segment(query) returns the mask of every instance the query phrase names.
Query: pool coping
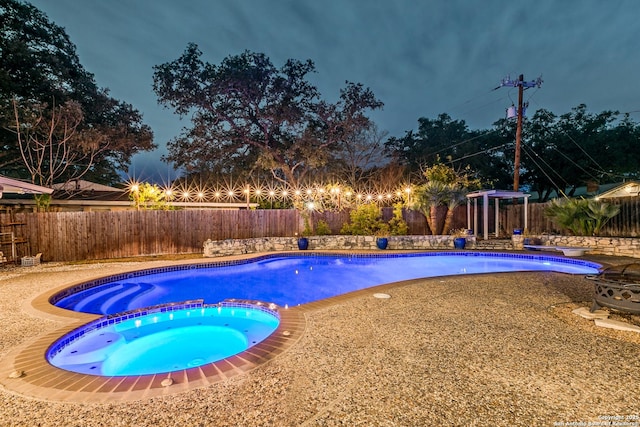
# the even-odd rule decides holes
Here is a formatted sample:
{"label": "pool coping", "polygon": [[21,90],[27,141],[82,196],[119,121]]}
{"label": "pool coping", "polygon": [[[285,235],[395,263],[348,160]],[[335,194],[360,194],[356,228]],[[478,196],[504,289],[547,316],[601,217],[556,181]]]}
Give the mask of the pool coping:
{"label": "pool coping", "polygon": [[[380,285],[289,308],[279,308],[280,323],[275,332],[263,341],[248,349],[231,357],[197,367],[163,374],[117,377],[102,377],[65,371],[48,364],[45,355],[48,348],[63,335],[103,316],[74,312],[56,307],[48,303],[51,297],[62,290],[88,281],[84,280],[56,287],[33,298],[29,306],[40,316],[62,321],[65,325],[42,335],[11,350],[0,362],[0,385],[18,394],[49,401],[82,402],[92,403],[142,400],[154,397],[171,395],[225,381],[239,376],[267,363],[293,347],[304,335],[306,328],[306,313],[333,306],[341,302],[392,290],[397,287],[425,280],[439,280],[439,276],[402,281]],[[263,257],[263,253],[229,257],[224,257],[226,261],[247,260]],[[203,264],[202,260],[173,261],[168,265]],[[308,251],[326,254],[344,255],[355,251]],[[393,254],[422,253],[426,251],[394,251]],[[276,252],[275,255],[300,254],[300,252]],[[562,259],[566,257],[553,255],[544,258]],[[487,255],[496,255],[504,252],[481,252]],[[130,271],[144,271],[149,269],[143,268]],[[375,253],[358,251],[358,254]],[[509,272],[488,274],[513,274]],[[105,276],[97,274],[95,279]],[[528,254],[527,258],[538,255]],[[583,261],[592,262],[587,258]]]}

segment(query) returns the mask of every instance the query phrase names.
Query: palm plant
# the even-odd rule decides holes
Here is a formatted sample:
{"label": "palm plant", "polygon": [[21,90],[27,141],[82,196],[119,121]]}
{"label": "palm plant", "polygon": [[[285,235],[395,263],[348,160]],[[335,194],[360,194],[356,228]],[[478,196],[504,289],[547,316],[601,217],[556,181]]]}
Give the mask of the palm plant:
{"label": "palm plant", "polygon": [[445,204],[448,199],[449,199],[450,191],[449,185],[440,181],[432,180],[427,182],[418,188],[417,195],[413,208],[425,215],[430,230],[433,235],[441,234],[441,230],[438,228],[437,219],[437,215],[438,207]]}
{"label": "palm plant", "polygon": [[447,234],[450,230],[454,215],[454,211],[456,207],[463,203],[466,197],[467,192],[466,189],[462,188],[457,184],[453,183],[454,184],[448,184],[449,190],[447,201],[447,211],[443,228],[443,234]]}
{"label": "palm plant", "polygon": [[554,199],[545,210],[546,215],[553,218],[562,227],[569,230],[575,235],[582,235],[589,236],[598,235],[604,225],[620,211],[619,207],[599,200],[573,199]]}
{"label": "palm plant", "polygon": [[592,221],[587,222],[592,225],[591,233],[588,235],[599,235],[602,227],[612,218],[620,212],[620,206],[613,205],[593,199],[588,201],[586,213]]}

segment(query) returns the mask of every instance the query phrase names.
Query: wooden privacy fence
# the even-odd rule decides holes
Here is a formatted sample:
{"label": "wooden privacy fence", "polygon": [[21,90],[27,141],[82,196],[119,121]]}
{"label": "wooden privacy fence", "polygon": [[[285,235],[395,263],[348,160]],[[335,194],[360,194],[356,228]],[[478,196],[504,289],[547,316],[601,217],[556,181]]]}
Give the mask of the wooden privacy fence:
{"label": "wooden privacy fence", "polygon": [[[196,253],[203,252],[203,243],[208,239],[215,240],[294,236],[302,232],[305,222],[297,210],[214,210],[140,211],[124,211],[23,213],[0,213],[0,224],[6,225],[11,224],[22,243],[17,245],[17,257],[42,253],[45,261],[68,261],[132,257],[146,255]],[[338,234],[344,224],[349,221],[349,211],[314,213],[311,218],[315,225],[320,220],[326,221],[333,234]],[[425,234],[426,222],[424,216],[418,212],[406,211],[405,218],[408,222],[410,234]],[[392,215],[391,209],[384,210],[387,221]]]}
{"label": "wooden privacy fence", "polygon": [[[636,237],[640,235],[640,197],[627,197],[623,198],[607,199],[605,202],[620,207],[620,213],[611,219],[602,229],[600,233],[601,236],[624,237]],[[528,205],[528,230],[533,234],[569,234],[568,230],[563,229],[554,221],[546,216],[544,212],[549,203],[534,203]],[[510,234],[514,228],[524,228],[524,204],[501,206],[499,215],[501,234]],[[494,231],[492,219],[494,215],[490,213],[490,229]]]}
{"label": "wooden privacy fence", "polygon": [[[42,252],[45,261],[68,261],[132,257],[145,255],[199,253],[203,251],[203,242],[209,239],[215,240],[294,236],[302,231],[304,222],[297,210],[191,210],[169,211],[132,211],[21,213],[0,213],[3,236],[12,233],[16,237],[14,246],[17,258]],[[640,205],[638,200],[620,200],[615,202],[621,206],[621,213],[606,226],[601,235],[632,237],[639,235],[639,219]],[[529,231],[534,234],[551,233],[566,233],[544,215],[545,204],[529,204]],[[514,228],[523,228],[523,205],[508,205],[500,208],[499,216],[501,237],[509,237]],[[338,234],[344,223],[349,221],[349,212],[317,212],[312,215],[314,225],[321,219],[327,222],[333,234]],[[425,217],[419,212],[406,210],[403,216],[409,227],[409,234],[419,235],[428,234]],[[455,212],[452,228],[466,228],[466,206],[459,206]],[[493,205],[489,210],[489,232],[495,231]],[[11,253],[10,244],[3,240],[2,251],[7,255]],[[384,208],[384,219],[390,219],[393,211]],[[475,230],[481,236],[482,230]]]}
{"label": "wooden privacy fence", "polygon": [[[29,246],[19,248],[19,255],[23,256],[28,252],[42,252],[46,261],[65,261],[116,258],[146,255],[190,253],[202,252],[204,241],[208,239],[221,240],[233,238],[244,238],[294,235],[299,229],[299,216],[295,210],[185,210],[181,211],[142,211],[23,213],[13,214],[10,222],[21,224],[16,233],[23,233]],[[2,224],[9,222],[5,217]]]}

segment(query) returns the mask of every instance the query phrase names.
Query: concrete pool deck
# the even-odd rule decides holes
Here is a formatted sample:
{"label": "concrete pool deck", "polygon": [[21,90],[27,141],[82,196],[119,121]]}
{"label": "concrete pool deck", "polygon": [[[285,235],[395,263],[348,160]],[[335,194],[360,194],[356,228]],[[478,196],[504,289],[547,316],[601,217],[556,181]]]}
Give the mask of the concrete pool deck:
{"label": "concrete pool deck", "polygon": [[[540,426],[564,423],[619,421],[640,423],[640,396],[635,385],[640,367],[640,334],[596,327],[593,322],[570,313],[574,308],[590,306],[593,284],[582,277],[553,273],[514,273],[422,279],[387,285],[295,308],[282,351],[257,366],[239,363],[214,381],[178,377],[171,387],[154,387],[142,382],[127,384],[121,380],[109,391],[79,393],[76,400],[65,391],[69,378],[51,378],[47,387],[19,389],[16,384],[36,374],[25,367],[24,378],[8,378],[15,368],[10,362],[39,340],[51,342],[62,328],[85,322],[87,315],[62,313],[37,306],[46,292],[75,283],[126,271],[204,260],[200,258],[186,261],[157,261],[80,264],[45,264],[35,267],[0,269],[0,373],[0,425],[85,426],[138,425],[196,425],[237,426],[360,425],[391,426],[444,425]],[[627,263],[635,260],[607,257],[585,256],[599,263]],[[375,292],[389,293],[390,299],[373,298]],[[622,316],[622,321],[639,322],[638,316]]]}

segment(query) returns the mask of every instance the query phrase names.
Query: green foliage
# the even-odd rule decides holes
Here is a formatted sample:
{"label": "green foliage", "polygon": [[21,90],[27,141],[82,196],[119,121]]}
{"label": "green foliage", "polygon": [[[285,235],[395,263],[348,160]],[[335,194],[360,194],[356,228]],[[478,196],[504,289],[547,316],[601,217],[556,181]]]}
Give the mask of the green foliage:
{"label": "green foliage", "polygon": [[[640,125],[632,120],[629,115],[611,111],[590,113],[582,103],[565,114],[557,115],[542,108],[524,119],[522,130],[522,142],[525,149],[521,158],[520,186],[538,192],[542,201],[548,200],[553,191],[571,196],[577,188],[589,181],[609,183],[621,177],[632,179],[640,177],[640,156],[627,155],[635,151],[640,137]],[[419,118],[417,130],[408,131],[404,137],[398,138],[392,137],[385,143],[390,155],[397,158],[412,173],[422,172],[422,165],[438,163],[443,159],[454,168],[469,167],[470,175],[479,178],[491,188],[509,188],[513,181],[516,121],[504,119],[495,122],[492,129],[471,131],[467,129],[464,121],[453,119],[446,114],[440,114],[436,119]]]}
{"label": "green foliage", "polygon": [[[463,201],[469,190],[480,188],[480,180],[472,176],[469,170],[456,171],[451,166],[440,163],[436,164],[425,169],[423,173],[428,182],[416,188],[414,202],[412,207],[425,215],[429,228],[434,235],[447,233],[452,221],[454,209]],[[441,206],[446,206],[446,216],[444,222],[441,227],[437,212]]]}
{"label": "green foliage", "polygon": [[442,163],[437,163],[432,166],[427,168],[423,173],[428,181],[436,181],[444,184],[448,184],[457,183],[459,180],[458,174],[456,172],[453,168]]}
{"label": "green foliage", "polygon": [[47,194],[36,194],[38,195],[34,195],[34,198],[36,206],[36,210],[39,212],[46,212],[49,210],[51,202],[51,195]]}
{"label": "green foliage", "polygon": [[313,229],[311,225],[310,214],[306,211],[302,211],[302,213],[304,224],[302,232],[302,236],[309,236],[313,234]]}
{"label": "green foliage", "polygon": [[406,235],[408,232],[408,226],[406,222],[403,218],[403,203],[396,203],[393,207],[393,216],[388,224],[389,228],[389,233],[392,235]]}
{"label": "green foliage", "polygon": [[141,183],[133,187],[130,192],[129,197],[136,209],[159,210],[168,210],[169,206],[167,203],[167,197],[163,190],[155,184],[145,183]]}
{"label": "green foliage", "polygon": [[328,224],[325,220],[319,220],[316,225],[315,230],[315,234],[319,236],[326,235],[330,235],[332,232]]}
{"label": "green foliage", "polygon": [[350,212],[350,222],[344,224],[341,230],[341,234],[362,235],[377,235],[381,233],[388,234],[388,225],[382,220],[382,213],[379,207],[373,203],[359,205],[356,209],[355,209]]}
{"label": "green foliage", "polygon": [[310,188],[298,195],[293,195],[292,206],[302,213],[309,211],[321,212],[328,211],[340,211],[345,209],[349,209],[354,205],[355,199],[353,196],[354,191],[348,186],[341,186],[337,184],[329,184],[322,186],[318,186],[312,189]]}
{"label": "green foliage", "polygon": [[554,199],[545,210],[545,214],[550,217],[555,219],[560,226],[571,231],[574,235],[591,236],[599,235],[601,228],[612,218],[619,213],[619,207],[594,199],[574,199],[564,198],[562,199]]}
{"label": "green foliage", "polygon": [[437,161],[438,162],[423,170],[423,175],[427,180],[429,182],[437,182],[451,186],[450,191],[457,189],[477,190],[482,187],[481,179],[474,177],[469,167],[461,168],[457,170],[452,166],[440,162],[439,156],[436,161]]}

